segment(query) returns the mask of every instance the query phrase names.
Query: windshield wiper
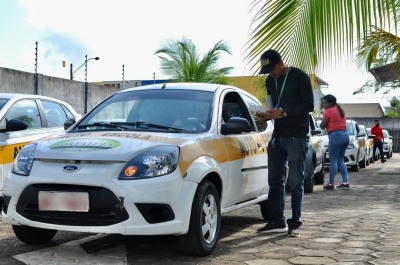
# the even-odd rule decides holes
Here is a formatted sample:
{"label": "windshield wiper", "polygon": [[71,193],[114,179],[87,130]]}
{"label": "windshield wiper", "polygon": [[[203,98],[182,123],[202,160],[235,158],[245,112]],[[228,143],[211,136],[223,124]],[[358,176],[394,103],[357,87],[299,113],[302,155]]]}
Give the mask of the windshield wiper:
{"label": "windshield wiper", "polygon": [[153,128],[169,130],[182,131],[188,131],[186,130],[169,126],[161,125],[148,122],[144,121],[136,121],[138,122],[128,123],[126,124],[133,125],[134,125],[138,127],[141,126],[151,127]]}
{"label": "windshield wiper", "polygon": [[78,125],[78,129],[81,129],[93,127],[101,127],[114,128],[122,130],[127,130],[130,128],[123,126],[112,123],[98,122],[96,122],[96,123],[80,125]]}
{"label": "windshield wiper", "polygon": [[144,121],[138,121],[136,122],[125,122],[111,123],[99,122],[88,124],[82,125],[78,125],[77,129],[81,129],[93,127],[101,127],[114,128],[122,130],[128,130],[133,128],[131,127],[142,128],[150,128],[148,127],[166,130],[183,131],[188,131],[183,129],[167,126],[156,124]]}

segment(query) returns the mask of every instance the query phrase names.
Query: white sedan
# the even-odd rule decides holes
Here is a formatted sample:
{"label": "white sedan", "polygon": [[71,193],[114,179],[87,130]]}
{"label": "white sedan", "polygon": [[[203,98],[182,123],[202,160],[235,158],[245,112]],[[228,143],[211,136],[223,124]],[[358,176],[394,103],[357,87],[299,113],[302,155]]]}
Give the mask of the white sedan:
{"label": "white sedan", "polygon": [[123,90],[107,98],[65,132],[53,135],[25,146],[18,155],[4,184],[4,204],[2,210],[3,221],[11,224],[17,237],[27,244],[40,244],[51,240],[58,230],[99,233],[115,233],[127,235],[179,235],[182,250],[187,254],[201,256],[210,254],[217,244],[222,214],[253,204],[260,203],[263,216],[267,217],[266,201],[268,197],[267,145],[271,137],[273,127],[271,122],[260,122],[256,120],[254,111],[261,107],[259,100],[250,94],[238,88],[214,84],[168,83]]}

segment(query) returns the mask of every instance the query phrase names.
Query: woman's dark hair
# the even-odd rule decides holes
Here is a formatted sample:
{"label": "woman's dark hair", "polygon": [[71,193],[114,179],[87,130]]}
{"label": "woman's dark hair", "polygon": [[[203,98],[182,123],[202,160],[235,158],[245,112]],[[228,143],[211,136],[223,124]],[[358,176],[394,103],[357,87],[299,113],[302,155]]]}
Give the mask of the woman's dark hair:
{"label": "woman's dark hair", "polygon": [[324,100],[329,103],[333,105],[331,106],[337,106],[338,109],[341,117],[344,118],[345,114],[344,110],[342,108],[337,102],[336,97],[330,94],[323,96],[323,100]]}

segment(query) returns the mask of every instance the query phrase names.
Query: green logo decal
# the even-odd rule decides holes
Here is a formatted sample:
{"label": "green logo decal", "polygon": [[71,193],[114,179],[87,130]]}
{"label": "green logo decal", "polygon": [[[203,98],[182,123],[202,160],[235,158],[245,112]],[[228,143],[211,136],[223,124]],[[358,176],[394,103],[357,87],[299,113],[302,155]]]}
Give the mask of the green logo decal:
{"label": "green logo decal", "polygon": [[82,138],[80,139],[71,139],[57,142],[51,145],[50,144],[50,149],[54,150],[73,151],[73,152],[77,151],[81,152],[82,151],[98,151],[111,149],[119,147],[121,144],[119,141],[110,139],[92,138]]}

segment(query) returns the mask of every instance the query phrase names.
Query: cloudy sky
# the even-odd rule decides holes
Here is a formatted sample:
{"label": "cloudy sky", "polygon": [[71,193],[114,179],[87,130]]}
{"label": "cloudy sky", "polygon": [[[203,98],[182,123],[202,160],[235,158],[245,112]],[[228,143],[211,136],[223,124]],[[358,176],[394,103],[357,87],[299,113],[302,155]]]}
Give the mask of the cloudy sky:
{"label": "cloudy sky", "polygon": [[[46,75],[69,79],[70,63],[75,70],[84,63],[86,53],[88,58],[101,57],[99,61],[91,60],[88,64],[88,81],[122,80],[122,65],[124,65],[124,80],[153,79],[153,72],[157,79],[169,78],[159,71],[160,62],[154,52],[168,40],[177,40],[183,37],[191,39],[203,54],[221,39],[231,47],[232,55],[224,54],[220,62],[220,67],[233,66],[235,68],[231,75],[252,75],[254,72],[244,60],[245,45],[249,38],[251,23],[254,16],[250,9],[251,0],[205,0],[199,1],[185,0],[36,0],[0,0],[0,66],[30,72],[35,72],[35,42],[38,41],[38,59],[37,72]],[[367,73],[358,71],[352,62],[342,61],[336,69],[322,73],[320,78],[329,83],[329,89],[322,92],[336,95],[339,99],[376,102],[377,95],[350,96],[351,94],[367,80],[373,77]],[[84,66],[74,74],[76,80],[84,81],[85,77]],[[65,60],[65,68],[61,65]]]}

